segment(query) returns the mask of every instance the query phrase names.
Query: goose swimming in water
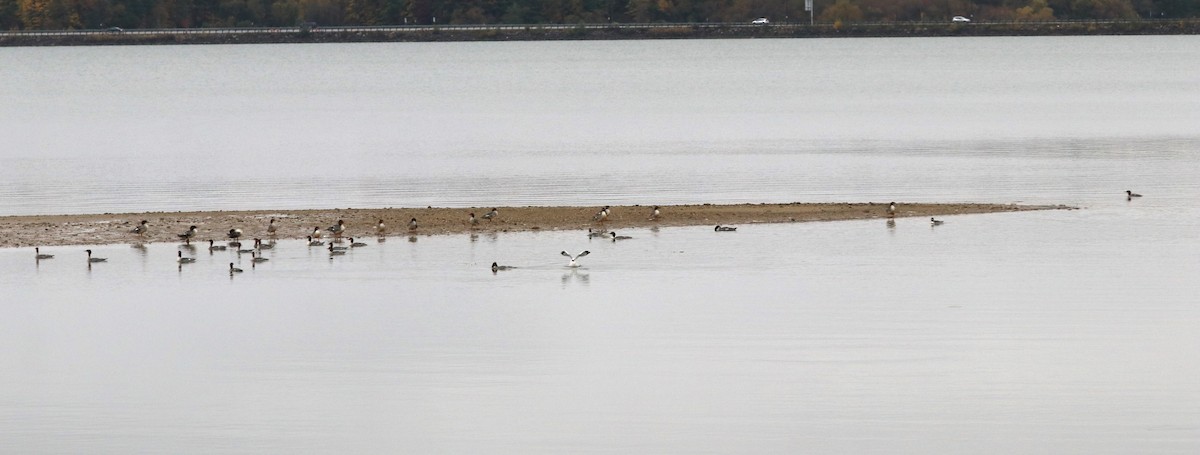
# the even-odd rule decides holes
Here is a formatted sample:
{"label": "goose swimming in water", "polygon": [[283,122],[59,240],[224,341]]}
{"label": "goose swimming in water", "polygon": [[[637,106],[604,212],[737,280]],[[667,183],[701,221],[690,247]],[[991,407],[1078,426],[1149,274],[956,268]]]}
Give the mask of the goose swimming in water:
{"label": "goose swimming in water", "polygon": [[255,241],[254,247],[259,250],[268,249],[272,249],[276,246],[274,242],[268,244],[264,244],[261,239],[256,238]]}
{"label": "goose swimming in water", "polygon": [[270,259],[261,257],[261,253],[252,253],[251,252],[252,256],[251,262],[254,263],[260,263],[268,261]]}
{"label": "goose swimming in water", "polygon": [[177,251],[177,263],[182,264],[186,264],[195,263],[197,259],[190,257],[182,257],[182,251]]}
{"label": "goose swimming in water", "polygon": [[887,210],[888,217],[894,217],[896,212],[897,207],[895,202],[890,202],[888,207]]}
{"label": "goose swimming in water", "polygon": [[408,224],[408,229],[411,231],[418,229],[418,225],[417,221],[415,217],[413,217]]}
{"label": "goose swimming in water", "polygon": [[319,240],[314,239],[311,235],[307,237],[308,241],[308,246],[320,246],[324,245],[324,242]]}
{"label": "goose swimming in water", "polygon": [[242,273],[244,269],[238,268],[236,268],[233,262],[229,263],[229,267],[230,275],[232,275],[236,273]]}
{"label": "goose swimming in water", "polygon": [[515,266],[500,265],[499,266],[497,262],[493,262],[491,266],[491,271],[494,273],[499,271],[510,270],[516,268]]}
{"label": "goose swimming in water", "polygon": [[570,260],[568,267],[578,267],[581,265],[577,263],[577,259],[584,257],[590,254],[590,251],[585,250],[577,255],[573,256],[566,252],[565,250],[560,253],[563,256],[568,257]]}
{"label": "goose swimming in water", "polygon": [[35,247],[35,259],[38,260],[46,259],[50,259],[54,258],[54,255],[50,254],[44,254],[40,253],[40,249],[37,247]]}
{"label": "goose swimming in water", "polygon": [[336,247],[331,243],[328,248],[331,256],[347,254],[344,247]]}
{"label": "goose swimming in water", "polygon": [[590,227],[588,230],[588,238],[595,238],[608,237],[609,233],[598,230],[594,230]]}
{"label": "goose swimming in water", "polygon": [[214,240],[210,239],[209,241],[210,245],[208,249],[211,251],[223,251],[227,250],[227,247],[223,245],[215,245],[215,244]]}
{"label": "goose swimming in water", "polygon": [[609,211],[610,207],[609,206],[605,206],[598,212],[593,216],[592,221],[595,222],[603,222],[607,219],[609,215]]}
{"label": "goose swimming in water", "polygon": [[270,218],[268,226],[266,230],[269,236],[275,236],[277,232],[276,219],[274,218]]}
{"label": "goose swimming in water", "polygon": [[659,206],[654,206],[651,211],[650,215],[649,220],[653,221],[658,219],[661,215],[660,208]]}
{"label": "goose swimming in water", "polygon": [[609,232],[609,234],[614,242],[618,240],[632,239],[632,237],[630,236],[618,235],[614,232]]}
{"label": "goose swimming in water", "polygon": [[196,235],[198,231],[196,225],[191,225],[188,230],[183,233],[177,235],[180,239],[190,244],[190,239]]}
{"label": "goose swimming in water", "polygon": [[86,250],[88,257],[88,263],[93,263],[106,262],[107,258],[92,257],[92,250],[88,249],[89,250]]}
{"label": "goose swimming in water", "polygon": [[131,230],[130,232],[139,236],[143,238],[148,231],[148,220],[141,220],[140,224]]}
{"label": "goose swimming in water", "polygon": [[497,216],[498,216],[498,209],[493,207],[490,211],[483,215],[483,218],[488,220],[490,221]]}
{"label": "goose swimming in water", "polygon": [[716,225],[714,229],[714,231],[719,232],[729,232],[736,231],[738,227]]}
{"label": "goose swimming in water", "polygon": [[1127,195],[1127,199],[1131,199],[1137,197],[1144,197],[1140,194],[1136,193],[1134,193],[1130,190],[1126,190]]}
{"label": "goose swimming in water", "polygon": [[931,217],[930,220],[931,220],[931,224],[932,226],[936,226],[944,224],[944,221],[940,220],[936,220],[935,218]]}
{"label": "goose swimming in water", "polygon": [[361,242],[355,242],[355,239],[351,237],[352,238],[349,238],[351,248],[365,247],[368,244]]}

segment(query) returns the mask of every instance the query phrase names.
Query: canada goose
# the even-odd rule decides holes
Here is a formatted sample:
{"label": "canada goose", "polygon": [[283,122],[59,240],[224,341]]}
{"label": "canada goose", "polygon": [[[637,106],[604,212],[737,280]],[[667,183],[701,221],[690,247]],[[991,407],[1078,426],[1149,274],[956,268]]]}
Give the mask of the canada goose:
{"label": "canada goose", "polygon": [[242,273],[244,269],[238,268],[236,268],[233,262],[229,263],[229,267],[230,275],[232,275],[236,273]]}
{"label": "canada goose", "polygon": [[418,229],[418,225],[417,221],[415,217],[413,217],[408,224],[408,229],[411,231]]}
{"label": "canada goose", "polygon": [[196,235],[198,231],[197,230],[197,226],[191,225],[188,230],[181,234],[177,234],[178,238],[190,244],[190,239]]}
{"label": "canada goose", "polygon": [[493,262],[491,266],[491,269],[493,273],[506,270],[514,269],[516,267],[504,265],[498,265],[498,263],[497,262]]}
{"label": "canada goose", "polygon": [[658,206],[654,206],[651,211],[650,215],[649,220],[656,220],[661,216],[660,207]]}
{"label": "canada goose", "polygon": [[252,256],[251,262],[254,263],[260,263],[268,261],[270,259],[261,257],[261,253],[252,253],[251,252]]}
{"label": "canada goose", "polygon": [[632,239],[632,237],[630,236],[618,235],[614,232],[610,232],[609,234],[614,242],[618,240]]}
{"label": "canada goose", "polygon": [[560,253],[561,255],[569,258],[570,260],[568,267],[577,267],[581,266],[577,263],[577,259],[584,257],[590,254],[590,251],[585,250],[577,255],[573,256],[564,251]]}
{"label": "canada goose", "polygon": [[272,249],[276,246],[274,242],[268,244],[264,244],[261,239],[256,238],[254,243],[255,248],[259,250],[268,249]]}
{"label": "canada goose", "polygon": [[88,257],[88,261],[89,263],[93,263],[106,262],[107,258],[92,257],[92,250],[88,249],[89,250],[86,250]]}
{"label": "canada goose", "polygon": [[896,203],[894,202],[890,202],[888,207],[887,210],[888,217],[894,217],[896,212]]}
{"label": "canada goose", "polygon": [[343,246],[343,249],[336,249],[339,247],[335,247],[332,243],[330,244],[329,245],[329,252],[331,256],[339,255],[343,255],[347,253],[346,252]]}
{"label": "canada goose", "polygon": [[320,246],[324,245],[324,242],[319,240],[314,239],[311,235],[307,237],[308,241],[308,246]]}
{"label": "canada goose", "polygon": [[490,211],[483,215],[483,218],[488,220],[490,221],[497,216],[498,216],[498,209],[493,207]]}
{"label": "canada goose", "polygon": [[931,217],[930,220],[931,220],[931,224],[932,226],[936,226],[944,224],[944,221],[940,220],[936,220],[935,218]]}
{"label": "canada goose", "polygon": [[40,249],[37,247],[35,247],[35,259],[38,260],[46,259],[50,259],[54,258],[54,255],[50,254],[44,254],[40,253]]}
{"label": "canada goose", "polygon": [[209,242],[210,243],[209,250],[212,251],[223,251],[227,250],[227,247],[223,245],[215,245],[215,244],[214,240],[210,239]]}
{"label": "canada goose", "polygon": [[1127,196],[1127,198],[1144,197],[1140,194],[1136,193],[1134,193],[1130,190],[1126,190]]}
{"label": "canada goose", "polygon": [[350,247],[353,248],[363,247],[367,246],[367,244],[362,242],[355,242],[354,238],[349,238],[350,242]]}
{"label": "canada goose", "polygon": [[130,232],[139,236],[144,237],[148,230],[148,220],[141,220],[140,224],[131,230]]}
{"label": "canada goose", "polygon": [[719,225],[715,226],[714,231],[719,232],[729,232],[736,231],[738,227],[726,226],[722,226]]}
{"label": "canada goose", "polygon": [[609,233],[598,230],[594,230],[590,227],[588,230],[588,237],[593,238],[608,237]]}
{"label": "canada goose", "polygon": [[592,221],[595,222],[602,222],[606,220],[609,215],[609,211],[610,207],[609,206],[605,206],[598,212],[593,216]]}
{"label": "canada goose", "polygon": [[196,262],[196,259],[191,257],[182,257],[182,251],[177,251],[177,263],[182,264],[188,264]]}
{"label": "canada goose", "polygon": [[277,232],[276,219],[274,218],[270,218],[268,226],[266,230],[269,236],[275,236]]}

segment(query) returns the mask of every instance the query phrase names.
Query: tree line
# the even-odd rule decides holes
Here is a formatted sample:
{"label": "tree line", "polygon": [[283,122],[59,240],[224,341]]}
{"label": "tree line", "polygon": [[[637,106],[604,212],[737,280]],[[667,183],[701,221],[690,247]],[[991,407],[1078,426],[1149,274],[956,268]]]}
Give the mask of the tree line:
{"label": "tree line", "polygon": [[[324,25],[531,24],[742,22],[764,16],[775,22],[808,22],[805,0],[0,0],[0,30],[45,30],[123,28],[180,28],[293,26],[304,23]],[[813,15],[818,22],[888,22],[949,20],[952,16],[965,16],[974,20],[1031,21],[1089,19],[1171,19],[1200,17],[1200,1],[1194,0],[815,0]]]}

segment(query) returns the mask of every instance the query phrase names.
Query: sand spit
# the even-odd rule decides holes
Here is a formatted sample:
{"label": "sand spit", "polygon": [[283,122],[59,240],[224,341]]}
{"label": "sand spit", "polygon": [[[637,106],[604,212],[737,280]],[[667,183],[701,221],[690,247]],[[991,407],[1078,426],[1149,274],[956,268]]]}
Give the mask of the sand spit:
{"label": "sand spit", "polygon": [[[378,238],[376,226],[382,218],[388,236],[431,235],[477,232],[506,232],[540,230],[598,229],[607,231],[655,226],[730,225],[887,218],[887,203],[791,203],[786,204],[677,205],[660,207],[660,217],[651,220],[651,206],[612,206],[605,221],[592,221],[602,207],[498,207],[498,215],[490,220],[482,218],[492,207],[468,208],[413,208],[182,212],[159,212],[116,214],[25,216],[0,217],[0,247],[19,247],[179,241],[178,235],[194,224],[198,231],[191,243],[206,243],[209,239],[225,242],[227,232],[235,227],[243,231],[242,239],[272,238],[267,232],[269,220],[275,217],[277,229],[274,239],[305,238],[317,227],[328,237],[327,229],[343,219],[346,227],[343,237]],[[1037,210],[1070,209],[1065,206],[960,203],[934,204],[899,203],[896,217],[920,217]],[[148,220],[149,228],[144,237],[131,233],[141,220]],[[410,231],[408,224],[412,218],[417,218],[417,228]],[[468,215],[473,212],[478,219],[477,224],[470,224]]]}

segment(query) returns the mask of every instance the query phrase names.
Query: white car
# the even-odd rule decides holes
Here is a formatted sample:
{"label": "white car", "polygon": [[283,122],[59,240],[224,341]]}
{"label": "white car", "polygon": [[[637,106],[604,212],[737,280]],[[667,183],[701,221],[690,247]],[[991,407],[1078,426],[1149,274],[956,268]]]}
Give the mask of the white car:
{"label": "white car", "polygon": [[971,20],[970,19],[963,16],[954,16],[952,19],[953,22],[971,22]]}
{"label": "white car", "polygon": [[760,17],[750,22],[753,24],[769,24],[769,20],[768,19],[764,17]]}

